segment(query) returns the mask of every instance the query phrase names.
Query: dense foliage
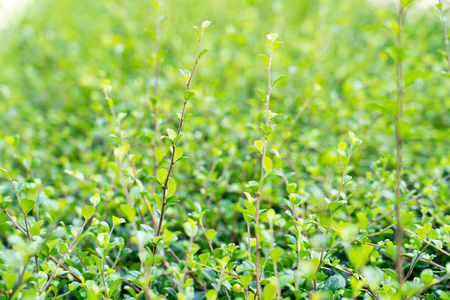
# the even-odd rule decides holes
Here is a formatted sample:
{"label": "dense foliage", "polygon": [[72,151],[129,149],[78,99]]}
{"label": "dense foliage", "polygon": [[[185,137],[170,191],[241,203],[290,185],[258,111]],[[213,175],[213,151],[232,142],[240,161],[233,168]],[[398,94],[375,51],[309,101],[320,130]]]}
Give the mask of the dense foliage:
{"label": "dense foliage", "polygon": [[0,139],[0,299],[208,299],[450,299],[450,150],[450,57],[445,15],[450,9],[446,2],[425,8],[420,1],[357,1],[220,0],[214,1],[42,0],[29,3],[22,19],[13,22],[0,31]]}

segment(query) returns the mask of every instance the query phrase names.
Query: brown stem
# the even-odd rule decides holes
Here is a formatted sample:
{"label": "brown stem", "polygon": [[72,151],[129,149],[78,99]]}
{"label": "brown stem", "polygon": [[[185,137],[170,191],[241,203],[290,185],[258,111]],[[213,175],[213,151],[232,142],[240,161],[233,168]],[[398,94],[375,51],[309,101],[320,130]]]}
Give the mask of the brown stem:
{"label": "brown stem", "polygon": [[[260,238],[258,233],[255,229],[256,245],[256,267],[255,278],[257,289],[258,300],[262,300],[261,279],[262,274],[260,274],[260,265],[261,253],[262,249],[260,243]],[[271,51],[267,68],[268,80],[268,91],[266,103],[266,117],[265,124],[269,125],[270,121],[269,116],[269,107],[272,88],[271,83],[271,67],[273,52]],[[263,183],[261,183],[257,195],[256,209],[255,222],[256,226],[259,226],[259,214],[261,198]],[[261,161],[261,179],[263,178],[264,172],[264,160],[266,152],[268,136],[265,135],[262,154]],[[270,49],[272,46],[272,41],[270,44]]]}
{"label": "brown stem", "polygon": [[427,244],[418,254],[416,258],[413,261],[410,268],[403,281],[403,285],[405,283],[411,274],[415,266],[415,265],[420,258],[420,257],[422,254],[426,249],[429,245]]}
{"label": "brown stem", "polygon": [[[156,233],[156,237],[160,238],[162,225],[164,218],[164,214],[166,206],[166,198],[167,194],[166,192],[168,188],[168,181],[170,177],[173,167],[175,163],[174,157],[177,143],[172,146],[172,153],[169,167],[167,176],[162,186],[163,191],[162,196],[162,204],[158,226]],[[201,34],[198,40],[197,48],[196,57],[193,68],[188,81],[186,85],[186,90],[189,90],[190,84],[193,76],[197,65],[200,51],[200,46],[204,31],[202,28]],[[185,100],[183,104],[182,112],[181,114],[177,132],[177,137],[180,133],[183,125],[187,101]],[[155,245],[152,252],[155,254],[157,249],[157,245]]]}

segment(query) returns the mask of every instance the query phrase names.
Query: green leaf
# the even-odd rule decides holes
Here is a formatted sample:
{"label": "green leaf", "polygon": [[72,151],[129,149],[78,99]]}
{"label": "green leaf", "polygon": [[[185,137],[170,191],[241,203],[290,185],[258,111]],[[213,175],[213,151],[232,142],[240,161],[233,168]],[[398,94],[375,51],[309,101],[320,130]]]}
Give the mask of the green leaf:
{"label": "green leaf", "polygon": [[190,76],[190,71],[186,70],[180,69],[180,71],[182,74],[185,81],[188,82],[190,78],[191,74]]}
{"label": "green leaf", "polygon": [[185,232],[188,237],[192,238],[196,236],[198,232],[198,227],[190,218],[189,221],[184,223],[183,227],[184,227]]}
{"label": "green leaf", "polygon": [[272,87],[274,87],[278,82],[282,82],[281,81],[286,79],[286,76],[284,75],[279,76],[277,79],[276,78],[272,84]]}
{"label": "green leaf", "polygon": [[116,217],[117,216],[112,216],[113,225],[116,226],[122,223],[125,223],[126,222],[125,219]]}
{"label": "green leaf", "polygon": [[119,147],[114,149],[114,154],[116,158],[120,161],[122,161],[126,154],[129,150],[130,146],[129,144],[124,144]]}
{"label": "green leaf", "polygon": [[200,53],[198,59],[200,60],[201,57],[205,54],[211,50],[209,49],[203,49]]}
{"label": "green leaf", "polygon": [[414,232],[418,235],[420,239],[424,240],[425,239],[427,235],[427,231],[422,227],[418,227],[420,228],[417,228]]}
{"label": "green leaf", "polygon": [[184,135],[182,134],[177,135],[173,140],[173,143],[176,144],[177,143],[179,139],[182,139],[180,138]]}
{"label": "green leaf", "polygon": [[242,287],[247,287],[251,282],[253,280],[253,276],[249,274],[244,274],[246,275],[241,276],[240,280],[242,285],[244,286]]}
{"label": "green leaf", "polygon": [[206,253],[199,255],[199,259],[201,263],[202,261],[202,264],[207,265],[209,257],[210,257],[210,253]]}
{"label": "green leaf", "polygon": [[403,7],[406,7],[414,2],[416,0],[401,0],[401,3]]}
{"label": "green leaf", "polygon": [[195,93],[191,91],[187,90],[185,92],[184,90],[183,96],[186,101],[190,100],[191,99],[195,96]]}
{"label": "green leaf", "polygon": [[117,176],[120,176],[120,169],[118,165],[116,163],[112,162],[108,162],[107,166],[112,169]]}
{"label": "green leaf", "polygon": [[335,212],[341,208],[343,207],[346,202],[347,201],[333,201],[328,204],[328,209],[329,207],[330,212],[334,213]]}
{"label": "green leaf", "polygon": [[279,45],[283,44],[283,42],[279,41],[277,41],[273,43],[271,47],[271,52],[273,52],[277,49]]}
{"label": "green leaf", "polygon": [[285,251],[283,249],[276,247],[270,252],[270,256],[271,256],[273,260],[277,260],[283,255]]}
{"label": "green leaf", "polygon": [[400,61],[404,61],[407,57],[406,49],[395,46],[392,46],[389,50],[388,52],[395,61],[399,62]]}
{"label": "green leaf", "polygon": [[417,80],[423,77],[425,73],[422,71],[418,70],[414,70],[407,73],[404,78],[404,83],[406,87],[407,87],[415,83],[416,81]]}
{"label": "green leaf", "polygon": [[100,201],[100,197],[99,193],[97,193],[91,197],[90,200],[91,203],[94,207],[97,206]]}
{"label": "green leaf", "polygon": [[174,161],[178,161],[179,159],[183,157],[183,150],[180,148],[176,148],[175,150],[174,157]]}
{"label": "green leaf", "polygon": [[273,284],[269,284],[264,287],[263,295],[262,296],[263,300],[272,300],[276,298],[275,295],[276,297],[277,290],[275,285]]}
{"label": "green leaf", "polygon": [[176,191],[177,188],[175,180],[171,177],[170,177],[168,181],[167,198],[171,197],[172,196],[173,196]]}
{"label": "green leaf", "polygon": [[162,200],[160,196],[158,194],[154,193],[153,194],[154,198],[156,203],[157,203],[158,207],[160,210],[161,212],[162,208]]}
{"label": "green leaf", "polygon": [[3,168],[0,167],[0,173],[1,171],[8,180],[9,181],[11,181],[11,179],[7,170]]}
{"label": "green leaf", "polygon": [[255,90],[259,95],[260,96],[263,103],[266,103],[267,101],[267,96],[264,91],[263,91],[259,89],[255,89]]}
{"label": "green leaf", "polygon": [[158,181],[162,184],[160,185],[164,185],[164,184],[167,178],[168,172],[167,170],[162,168],[163,169],[158,170],[157,175],[157,177]]}
{"label": "green leaf", "polygon": [[261,59],[261,60],[266,66],[267,68],[269,65],[269,59],[266,55],[262,54],[258,54],[257,57]]}
{"label": "green leaf", "polygon": [[114,106],[114,100],[110,98],[107,98],[107,101],[108,105],[110,108]]}
{"label": "green leaf", "polygon": [[1,195],[0,197],[0,206],[4,209],[8,208],[12,203],[13,201],[11,197],[8,197],[1,199]]}
{"label": "green leaf", "polygon": [[201,32],[197,26],[193,26],[193,27],[195,30],[199,39],[201,38]]}
{"label": "green leaf", "polygon": [[109,297],[111,297],[116,289],[117,289],[124,280],[123,278],[119,278],[115,280],[109,287],[108,293]]}
{"label": "green leaf", "polygon": [[23,198],[22,201],[22,207],[24,214],[27,214],[32,210],[36,203],[35,200],[27,198]]}
{"label": "green leaf", "polygon": [[210,290],[206,293],[206,300],[216,300],[218,296],[218,292],[216,290],[212,289]]}
{"label": "green leaf", "polygon": [[371,102],[366,104],[365,107],[370,110],[376,110],[381,112],[387,115],[391,116],[395,116],[397,112],[398,108],[398,106],[396,102],[394,101],[386,101],[384,104],[384,105],[377,103]]}
{"label": "green leaf", "polygon": [[294,194],[297,189],[297,184],[295,183],[289,183],[286,187],[286,189],[287,193],[292,194],[293,192]]}
{"label": "green leaf", "polygon": [[210,26],[211,22],[212,21],[207,20],[203,22],[202,25],[202,29],[204,30]]}
{"label": "green leaf", "polygon": [[3,274],[3,278],[5,283],[6,290],[11,290],[14,286],[17,280],[17,275],[8,271],[7,271]]}
{"label": "green leaf", "polygon": [[420,275],[421,280],[427,285],[431,283],[434,277],[434,274],[432,270],[430,269],[426,269],[422,271]]}
{"label": "green leaf", "polygon": [[346,285],[346,281],[344,277],[340,275],[335,275],[331,276],[326,280],[324,284],[323,289],[334,291],[342,289],[344,289]]}
{"label": "green leaf", "polygon": [[343,179],[343,186],[345,186],[352,180],[352,176],[346,175],[345,175]]}
{"label": "green leaf", "polygon": [[130,221],[132,222],[134,221],[136,216],[136,212],[134,208],[129,205],[121,205],[120,208],[121,210]]}
{"label": "green leaf", "polygon": [[215,237],[217,233],[214,229],[210,229],[206,231],[206,236],[208,240],[212,241]]}
{"label": "green leaf", "polygon": [[357,140],[353,143],[352,148],[353,151],[357,149],[363,142],[363,141],[359,139]]}
{"label": "green leaf", "polygon": [[273,168],[273,164],[272,160],[268,157],[264,157],[264,168],[267,173],[271,172]]}
{"label": "green leaf", "polygon": [[272,131],[272,127],[270,125],[262,124],[260,126],[266,136],[268,136]]}
{"label": "green leaf", "polygon": [[85,206],[82,211],[82,214],[86,221],[87,220],[88,220],[94,215],[95,211],[95,207],[91,206]]}
{"label": "green leaf", "polygon": [[145,33],[154,41],[156,41],[156,36],[155,32],[152,29],[148,28],[145,31]]}
{"label": "green leaf", "polygon": [[361,229],[365,230],[369,223],[368,219],[367,218],[367,213],[363,212],[357,212],[356,215],[358,219],[359,224],[361,228]]}
{"label": "green leaf", "polygon": [[167,128],[167,133],[169,138],[173,141],[177,135],[177,133],[173,130],[169,128],[168,130]]}
{"label": "green leaf", "polygon": [[23,182],[14,181],[12,182],[14,187],[14,188],[17,193],[18,193],[23,190],[24,184]]}
{"label": "green leaf", "polygon": [[183,123],[187,122],[187,121],[194,115],[190,113],[190,114],[185,115],[185,117],[183,119]]}
{"label": "green leaf", "polygon": [[19,140],[19,136],[15,135],[16,136],[5,136],[5,140],[8,144],[14,148],[17,148]]}
{"label": "green leaf", "polygon": [[68,245],[66,243],[60,242],[58,244],[58,249],[61,255],[62,253],[62,255],[65,254],[68,249]]}
{"label": "green leaf", "polygon": [[344,166],[347,166],[349,164],[349,160],[346,156],[342,155],[339,155],[339,159],[340,163]]}
{"label": "green leaf", "polygon": [[259,152],[260,153],[262,154],[263,151],[264,143],[263,141],[258,140],[254,142],[254,145]]}

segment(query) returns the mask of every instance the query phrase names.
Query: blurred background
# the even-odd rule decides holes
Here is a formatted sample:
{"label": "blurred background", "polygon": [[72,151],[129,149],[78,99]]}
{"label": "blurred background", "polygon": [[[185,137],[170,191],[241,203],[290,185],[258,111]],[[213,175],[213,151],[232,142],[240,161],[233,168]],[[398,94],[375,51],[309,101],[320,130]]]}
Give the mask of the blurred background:
{"label": "blurred background", "polygon": [[[164,16],[161,26],[159,43],[164,55],[161,69],[159,110],[161,134],[169,127],[174,128],[182,103],[183,79],[178,69],[191,69],[196,48],[196,34],[192,27],[210,19],[212,23],[204,38],[204,47],[212,50],[201,61],[191,87],[197,96],[187,107],[195,115],[184,129],[186,140],[182,147],[192,160],[183,163],[182,175],[201,179],[213,164],[217,165],[217,177],[225,168],[229,174],[228,183],[241,193],[241,179],[253,178],[253,163],[247,149],[261,135],[262,105],[254,88],[266,89],[266,71],[256,54],[268,52],[267,33],[276,31],[283,44],[277,51],[273,66],[274,77],[285,73],[287,79],[274,90],[271,110],[282,114],[271,143],[273,152],[284,158],[287,174],[295,172],[298,180],[318,183],[326,188],[333,181],[337,159],[336,143],[347,140],[348,131],[354,131],[364,142],[363,150],[357,153],[354,174],[363,176],[380,157],[395,157],[392,119],[373,109],[395,99],[395,66],[388,49],[395,44],[395,37],[386,24],[398,17],[395,1],[273,0],[232,0],[198,1],[166,0],[161,2],[160,14]],[[33,165],[33,175],[51,182],[64,181],[63,169],[79,170],[89,175],[104,171],[114,143],[108,136],[113,127],[107,105],[102,93],[102,80],[109,79],[113,88],[110,96],[117,102],[117,111],[127,113],[122,127],[134,142],[134,151],[149,161],[152,132],[152,106],[147,92],[154,80],[154,43],[144,31],[155,27],[156,13],[149,0],[2,0],[0,6],[0,163],[15,175],[28,176],[23,160]],[[445,50],[441,19],[435,1],[418,1],[407,10],[405,45],[410,56],[404,65],[411,82],[405,97],[405,120],[410,134],[405,149],[405,169],[412,182],[420,176],[434,177],[436,168],[449,164],[448,138],[450,131],[450,80],[441,74],[447,71],[444,57],[438,52]],[[7,136],[20,138],[16,150],[3,140]],[[62,193],[72,190],[63,184]],[[247,178],[242,178],[242,169],[246,170]]]}

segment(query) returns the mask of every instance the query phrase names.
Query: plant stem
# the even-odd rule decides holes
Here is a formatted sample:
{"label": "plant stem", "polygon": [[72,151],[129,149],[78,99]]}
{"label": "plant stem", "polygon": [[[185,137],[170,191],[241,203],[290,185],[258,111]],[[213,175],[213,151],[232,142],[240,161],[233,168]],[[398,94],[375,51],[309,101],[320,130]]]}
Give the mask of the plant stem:
{"label": "plant stem", "polygon": [[[262,250],[260,242],[260,238],[258,233],[255,229],[256,245],[256,265],[255,280],[256,282],[258,299],[262,300],[261,282],[260,266],[261,252]],[[266,103],[265,107],[266,109],[266,117],[265,124],[269,125],[270,121],[269,116],[269,107],[272,88],[271,83],[271,67],[273,52],[271,51],[269,58],[267,69],[268,79],[268,91]],[[256,226],[259,226],[259,212],[260,208],[261,196],[263,185],[261,182],[257,195],[256,209],[255,222]],[[264,160],[266,152],[268,136],[265,135],[263,146],[262,156],[261,161],[261,180],[264,175]],[[270,48],[271,48],[273,43],[271,41]]]}
{"label": "plant stem", "polygon": [[[247,236],[248,250],[247,248],[248,254],[248,258],[250,262],[251,260],[251,234],[250,225],[251,224],[247,223]],[[249,288],[250,287],[246,286],[245,291],[245,296],[246,300],[248,296],[248,292]]]}
{"label": "plant stem", "polygon": [[[162,222],[163,224],[165,209],[167,204],[166,201],[167,191],[168,187],[168,183],[173,167],[175,163],[175,153],[177,142],[172,147],[172,151],[170,163],[167,176],[162,186],[163,191],[162,196],[162,204],[160,216],[156,233],[156,237],[159,238],[161,234]],[[193,68],[188,81],[186,85],[186,90],[189,90],[192,78],[195,72],[196,67],[198,63],[201,41],[204,33],[204,29],[202,29],[201,34],[198,40],[196,56]],[[181,114],[177,132],[177,137],[180,133],[182,128],[185,115],[185,111],[187,103],[186,99],[183,104],[182,112]],[[157,249],[157,245],[155,245],[152,252],[155,254]]]}
{"label": "plant stem", "polygon": [[419,252],[417,256],[413,261],[411,265],[410,269],[406,275],[403,281],[403,285],[405,283],[411,274],[417,262],[420,258],[422,254],[426,249],[429,245],[427,243],[424,248]]}
{"label": "plant stem", "polygon": [[[395,206],[395,213],[397,224],[395,232],[396,258],[396,265],[399,283],[402,284],[404,276],[402,258],[402,248],[403,230],[401,224],[400,204],[402,195],[401,190],[402,155],[402,146],[403,142],[400,130],[400,123],[402,118],[403,106],[403,95],[404,91],[403,80],[403,63],[402,58],[399,58],[397,62],[397,112],[394,123],[395,126],[397,158],[395,192],[396,201]],[[399,31],[397,37],[397,47],[401,49],[403,46],[403,36],[404,8],[400,0],[399,5],[398,21]]]}

